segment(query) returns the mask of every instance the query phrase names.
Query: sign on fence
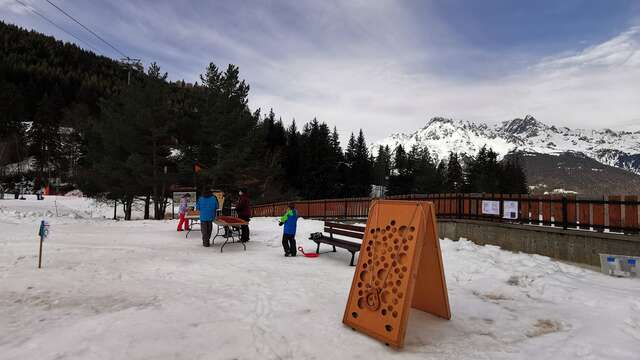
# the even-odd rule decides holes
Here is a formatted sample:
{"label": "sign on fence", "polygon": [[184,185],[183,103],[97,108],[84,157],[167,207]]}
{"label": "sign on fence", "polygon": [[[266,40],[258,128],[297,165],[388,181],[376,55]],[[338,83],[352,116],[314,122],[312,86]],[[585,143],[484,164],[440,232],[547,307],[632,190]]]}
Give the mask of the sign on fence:
{"label": "sign on fence", "polygon": [[503,218],[506,219],[511,219],[513,220],[518,218],[518,201],[503,201]]}
{"label": "sign on fence", "polygon": [[482,213],[486,215],[500,215],[500,201],[484,200],[482,200]]}

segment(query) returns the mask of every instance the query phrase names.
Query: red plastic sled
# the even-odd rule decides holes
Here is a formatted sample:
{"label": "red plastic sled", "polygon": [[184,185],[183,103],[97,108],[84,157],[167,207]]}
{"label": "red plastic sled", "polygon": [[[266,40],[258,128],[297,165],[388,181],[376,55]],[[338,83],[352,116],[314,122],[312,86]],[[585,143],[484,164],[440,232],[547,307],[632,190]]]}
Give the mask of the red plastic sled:
{"label": "red plastic sled", "polygon": [[298,247],[298,249],[305,257],[314,258],[315,258],[319,256],[319,254],[315,253],[305,253],[302,247]]}

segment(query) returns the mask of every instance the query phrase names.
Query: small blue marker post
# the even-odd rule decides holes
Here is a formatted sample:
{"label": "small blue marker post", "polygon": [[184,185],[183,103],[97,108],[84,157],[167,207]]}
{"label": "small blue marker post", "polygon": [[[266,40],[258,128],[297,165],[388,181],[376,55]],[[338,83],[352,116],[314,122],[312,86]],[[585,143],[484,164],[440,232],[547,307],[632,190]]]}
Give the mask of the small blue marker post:
{"label": "small blue marker post", "polygon": [[45,239],[47,237],[48,233],[48,228],[47,230],[48,225],[43,219],[40,224],[39,231],[38,233],[40,238],[39,251],[38,268],[41,268],[42,251],[44,238]]}

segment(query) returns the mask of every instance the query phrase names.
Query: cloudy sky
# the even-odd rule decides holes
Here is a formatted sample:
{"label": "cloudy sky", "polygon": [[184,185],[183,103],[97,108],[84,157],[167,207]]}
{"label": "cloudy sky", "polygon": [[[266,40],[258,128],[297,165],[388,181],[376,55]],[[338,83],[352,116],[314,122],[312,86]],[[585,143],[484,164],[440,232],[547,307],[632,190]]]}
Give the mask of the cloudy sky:
{"label": "cloudy sky", "polygon": [[[250,107],[274,110],[288,124],[294,117],[299,124],[315,117],[339,128],[341,135],[363,128],[369,140],[376,140],[395,132],[409,132],[421,127],[434,115],[492,123],[532,114],[548,124],[585,127],[640,128],[640,0],[551,0],[547,1],[475,0],[404,1],[368,0],[327,0],[143,1],[51,0],[129,56],[142,59],[145,65],[156,60],[172,78],[194,82],[210,61],[224,68],[229,62],[238,65],[242,75],[251,85]],[[114,58],[121,56],[67,18],[44,0],[20,0],[78,38],[81,42],[47,22],[14,0],[0,0],[0,18],[4,21],[46,33]]]}

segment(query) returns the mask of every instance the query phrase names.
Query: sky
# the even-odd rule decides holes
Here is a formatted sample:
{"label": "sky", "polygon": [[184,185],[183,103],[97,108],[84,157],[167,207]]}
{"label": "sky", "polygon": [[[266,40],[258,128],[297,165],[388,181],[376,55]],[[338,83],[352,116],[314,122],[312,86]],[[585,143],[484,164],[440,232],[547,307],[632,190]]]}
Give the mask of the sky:
{"label": "sky", "polygon": [[[548,0],[526,1],[494,0],[395,0],[321,0],[150,1],[144,0],[119,1],[51,0],[129,57],[142,59],[144,65],[156,61],[172,80],[198,81],[208,63],[213,62],[224,69],[229,63],[237,65],[250,86],[250,109],[262,108],[264,114],[271,108],[288,125],[294,118],[299,126],[315,117],[338,128],[342,138],[362,128],[368,141],[376,141],[396,132],[412,132],[424,126],[431,117],[440,116],[492,124],[531,114],[541,121],[552,125],[587,128],[640,129],[640,0]],[[113,58],[123,57],[66,17],[45,0],[21,0],[29,9],[12,0],[0,0],[0,19],[68,41]],[[32,10],[41,13],[67,32],[61,30],[34,14]]]}

